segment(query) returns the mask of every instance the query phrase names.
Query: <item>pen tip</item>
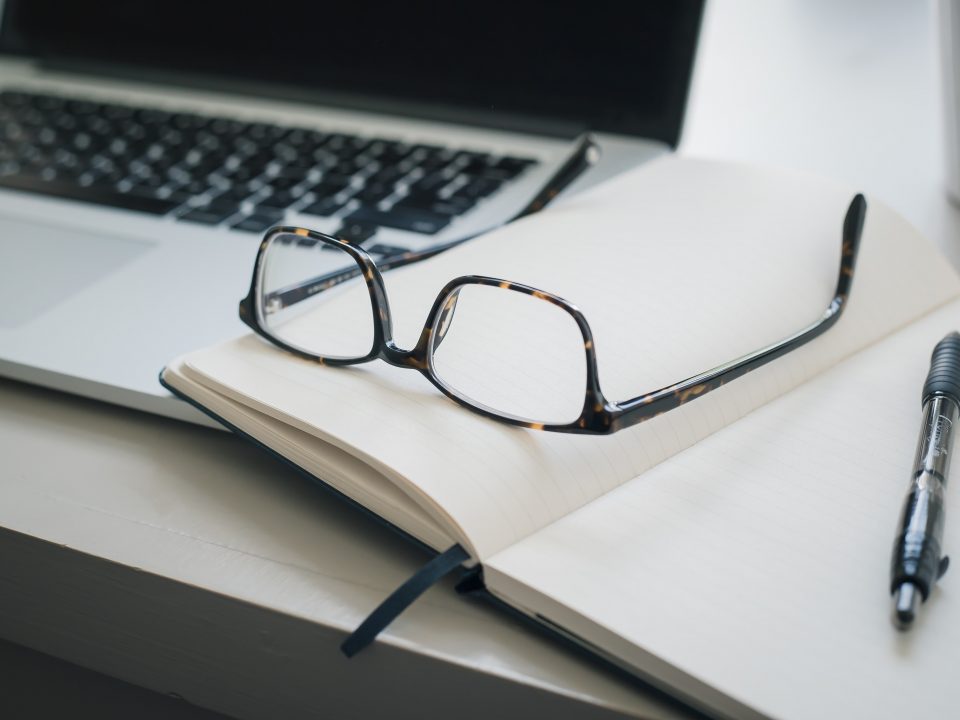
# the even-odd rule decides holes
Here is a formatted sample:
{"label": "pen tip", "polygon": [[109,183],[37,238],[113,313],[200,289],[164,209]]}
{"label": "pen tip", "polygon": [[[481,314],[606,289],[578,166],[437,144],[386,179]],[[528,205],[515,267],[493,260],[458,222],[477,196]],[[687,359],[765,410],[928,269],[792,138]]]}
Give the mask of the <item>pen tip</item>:
{"label": "pen tip", "polygon": [[916,608],[921,598],[921,594],[918,589],[914,584],[908,582],[900,585],[894,593],[893,612],[893,624],[900,630],[907,630],[911,626],[916,614]]}

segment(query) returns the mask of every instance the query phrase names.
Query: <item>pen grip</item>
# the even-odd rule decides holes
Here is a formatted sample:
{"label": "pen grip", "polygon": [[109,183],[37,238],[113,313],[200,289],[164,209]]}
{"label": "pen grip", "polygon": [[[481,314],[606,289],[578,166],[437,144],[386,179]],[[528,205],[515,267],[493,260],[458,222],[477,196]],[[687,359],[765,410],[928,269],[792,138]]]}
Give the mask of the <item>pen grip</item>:
{"label": "pen grip", "polygon": [[933,395],[938,394],[944,395],[952,399],[955,403],[960,404],[960,333],[954,332],[944,337],[935,347],[932,354],[930,368],[923,389],[922,402],[926,403]]}

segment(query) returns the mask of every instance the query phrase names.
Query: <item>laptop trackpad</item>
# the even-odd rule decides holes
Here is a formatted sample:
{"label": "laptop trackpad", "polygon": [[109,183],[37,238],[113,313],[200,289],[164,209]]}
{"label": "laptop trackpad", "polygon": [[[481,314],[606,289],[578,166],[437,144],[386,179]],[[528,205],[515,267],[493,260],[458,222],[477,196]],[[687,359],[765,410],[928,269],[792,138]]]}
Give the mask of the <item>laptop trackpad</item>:
{"label": "laptop trackpad", "polygon": [[0,327],[16,327],[44,313],[88,286],[122,267],[153,247],[152,242],[115,236],[93,234],[61,227],[0,219]]}

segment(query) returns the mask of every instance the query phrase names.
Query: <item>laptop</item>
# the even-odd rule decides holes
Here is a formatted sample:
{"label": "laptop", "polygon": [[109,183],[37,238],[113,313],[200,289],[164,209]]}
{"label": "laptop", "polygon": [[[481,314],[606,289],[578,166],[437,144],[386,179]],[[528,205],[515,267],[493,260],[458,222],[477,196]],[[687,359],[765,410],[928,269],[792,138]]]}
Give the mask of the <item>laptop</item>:
{"label": "laptop", "polygon": [[360,242],[376,259],[431,247],[497,225],[519,210],[565,160],[577,135],[589,130],[600,144],[602,159],[578,184],[583,187],[671,150],[679,139],[703,2],[435,3],[303,3],[286,0],[249,4],[171,0],[64,2],[56,0],[4,0],[0,28],[0,375],[201,424],[203,416],[165,392],[156,374],[173,356],[244,333],[236,302],[245,293],[261,235],[274,224],[300,225]]}

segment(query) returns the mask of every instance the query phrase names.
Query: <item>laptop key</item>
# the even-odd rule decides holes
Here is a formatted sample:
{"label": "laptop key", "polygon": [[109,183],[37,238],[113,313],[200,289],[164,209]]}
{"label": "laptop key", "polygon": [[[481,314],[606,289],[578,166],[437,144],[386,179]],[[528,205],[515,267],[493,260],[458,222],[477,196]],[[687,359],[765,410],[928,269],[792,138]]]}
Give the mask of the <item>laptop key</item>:
{"label": "laptop key", "polygon": [[275,192],[257,203],[257,211],[282,213],[287,208],[299,200],[301,195],[285,190]]}
{"label": "laptop key", "polygon": [[375,225],[424,234],[432,235],[440,231],[450,223],[451,217],[406,207],[396,207],[386,212],[369,207],[362,207],[344,219],[345,224],[353,222],[369,223]]}
{"label": "laptop key", "polygon": [[351,219],[353,216],[346,218],[342,227],[333,233],[334,236],[350,242],[354,244],[359,244],[371,238],[377,232],[378,228],[376,225]]}
{"label": "laptop key", "polygon": [[300,213],[311,215],[324,216],[324,217],[332,215],[344,207],[347,201],[338,201],[331,198],[324,198],[305,207],[299,210]]}
{"label": "laptop key", "polygon": [[151,196],[156,196],[158,191],[163,185],[163,179],[155,175],[137,178],[131,182],[132,186],[130,192]]}
{"label": "laptop key", "polygon": [[328,169],[339,175],[350,177],[366,169],[369,165],[369,161],[361,157],[350,160],[338,160],[334,166],[320,165],[321,169]]}
{"label": "laptop key", "polygon": [[239,211],[239,204],[235,198],[227,196],[216,196],[204,205],[204,208],[212,212],[221,212],[231,216]]}
{"label": "laptop key", "polygon": [[388,165],[378,170],[367,179],[367,183],[387,184],[392,185],[407,173],[395,165]]}
{"label": "laptop key", "polygon": [[469,210],[474,206],[476,201],[470,198],[456,197],[441,199],[432,193],[411,193],[397,202],[397,206],[432,212],[441,215],[457,216]]}
{"label": "laptop key", "polygon": [[262,232],[271,227],[279,223],[283,216],[257,213],[244,218],[231,226],[234,229],[250,232]]}
{"label": "laptop key", "polygon": [[189,211],[178,218],[178,219],[202,224],[213,225],[219,224],[237,212],[235,211],[224,212],[207,207],[200,207]]}
{"label": "laptop key", "polygon": [[410,155],[413,151],[413,146],[398,142],[386,143],[378,158],[382,165],[387,165],[396,163]]}
{"label": "laptop key", "polygon": [[233,185],[217,196],[217,200],[231,200],[237,205],[251,197],[256,192],[252,190],[245,184]]}
{"label": "laptop key", "polygon": [[345,190],[349,185],[349,180],[335,182],[329,181],[322,181],[308,188],[308,191],[313,192],[317,198],[324,198],[331,197]]}
{"label": "laptop key", "polygon": [[175,207],[178,207],[189,201],[193,196],[170,187],[164,186],[156,190],[156,196],[160,198],[165,199],[174,204]]}
{"label": "laptop key", "polygon": [[409,251],[407,248],[383,244],[376,244],[366,250],[369,254],[378,255],[382,257],[386,257],[405,253]]}
{"label": "laptop key", "polygon": [[276,176],[268,180],[266,184],[272,191],[277,192],[289,190],[302,182],[302,177],[281,175],[282,176]]}
{"label": "laptop key", "polygon": [[463,198],[455,198],[451,197],[446,200],[442,200],[430,205],[427,209],[440,215],[447,215],[454,217],[464,213],[472,207],[474,203],[471,199]]}
{"label": "laptop key", "polygon": [[499,181],[486,178],[477,178],[470,181],[455,192],[451,197],[467,199],[478,199],[489,195],[498,190],[502,183]]}
{"label": "laptop key", "polygon": [[501,183],[511,179],[517,173],[490,166],[481,170],[480,177],[481,177]]}
{"label": "laptop key", "polygon": [[321,176],[320,183],[325,184],[341,184],[345,187],[351,184],[351,174],[346,174],[338,173],[335,171],[328,171]]}
{"label": "laptop key", "polygon": [[530,158],[519,158],[511,156],[507,156],[498,160],[494,166],[501,169],[512,170],[519,172],[533,165],[536,165],[538,161]]}
{"label": "laptop key", "polygon": [[392,184],[369,183],[357,193],[357,197],[364,203],[375,204],[386,198],[394,193],[394,188]]}
{"label": "laptop key", "polygon": [[416,192],[435,192],[447,185],[451,182],[453,176],[440,172],[434,172],[424,176],[411,185],[411,193]]}

